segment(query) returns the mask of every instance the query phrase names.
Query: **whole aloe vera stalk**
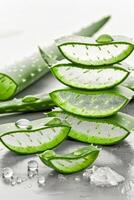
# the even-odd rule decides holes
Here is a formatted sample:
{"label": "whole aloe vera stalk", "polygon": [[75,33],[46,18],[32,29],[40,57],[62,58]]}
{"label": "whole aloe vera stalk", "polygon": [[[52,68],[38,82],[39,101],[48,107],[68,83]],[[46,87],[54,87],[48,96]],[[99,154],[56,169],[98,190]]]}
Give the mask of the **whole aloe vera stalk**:
{"label": "whole aloe vera stalk", "polygon": [[[28,86],[36,81],[49,71],[48,67],[47,66],[43,61],[39,52],[38,51],[34,54],[30,56],[32,57],[25,58],[9,66],[1,66],[0,69],[0,100],[6,100],[11,98]],[[109,19],[110,17],[108,16],[83,29],[76,34],[81,35],[83,35],[90,36],[97,32]],[[60,53],[56,48],[55,45],[50,46],[46,49],[50,56],[58,58],[56,59],[61,59],[62,57]]]}
{"label": "whole aloe vera stalk", "polygon": [[62,120],[57,118],[50,117],[48,118],[42,118],[37,120],[31,121],[27,124],[27,120],[23,119],[20,120],[15,123],[8,123],[1,125],[0,126],[0,138],[3,144],[10,150],[20,154],[30,154],[42,152],[46,150],[54,148],[56,146],[62,142],[67,136],[70,130],[70,126]]}
{"label": "whole aloe vera stalk", "polygon": [[15,98],[11,100],[0,102],[0,114],[6,113],[21,112],[33,112],[47,110],[52,109],[55,105],[55,104],[51,99],[49,96],[50,95],[45,94],[41,93],[43,94],[32,95],[28,95],[23,97],[24,98],[18,98],[20,99]]}
{"label": "whole aloe vera stalk", "polygon": [[96,119],[86,118],[74,115],[61,110],[59,111],[52,111],[48,113],[47,112],[47,116],[52,117],[57,117],[63,119],[61,120],[66,120],[70,125],[72,127],[69,133],[69,137],[82,142],[89,143],[105,145],[110,145],[115,144],[121,141],[129,135],[134,128],[134,117],[131,116],[120,112],[113,116],[101,119]]}

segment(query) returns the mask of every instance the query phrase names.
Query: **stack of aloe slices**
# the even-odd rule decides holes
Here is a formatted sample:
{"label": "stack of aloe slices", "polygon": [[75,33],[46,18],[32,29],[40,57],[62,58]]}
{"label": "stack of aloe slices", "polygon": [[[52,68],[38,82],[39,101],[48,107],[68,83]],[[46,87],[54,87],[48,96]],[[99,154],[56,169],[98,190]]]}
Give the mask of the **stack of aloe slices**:
{"label": "stack of aloe slices", "polygon": [[[44,62],[40,55],[39,50],[32,55],[22,59],[10,64],[11,65],[7,65],[5,60],[5,65],[0,66],[0,99],[1,101],[10,99],[12,98],[18,93],[30,85],[38,80],[49,71],[48,67],[47,66]],[[110,18],[110,16],[107,16],[88,26],[83,29],[82,29],[76,33],[77,35],[90,36],[91,36],[99,30]],[[47,48],[47,51],[51,57],[55,57],[60,60],[61,58],[62,60],[62,56],[58,49],[56,47],[54,43],[53,45]]]}
{"label": "stack of aloe slices", "polygon": [[[69,124],[60,118],[50,117],[45,118],[31,121],[24,119],[18,120],[17,122],[0,125],[0,137],[1,141],[7,148],[16,153],[23,154],[32,154],[39,153],[45,151],[44,153],[40,155],[40,159],[49,166],[53,168],[61,173],[72,173],[80,171],[89,166],[95,161],[99,153],[99,149],[94,146],[87,146],[83,148],[78,149],[70,154],[58,155],[51,150],[58,145],[64,140],[65,140],[69,133],[71,128]],[[0,95],[0,100],[5,100],[9,99],[26,87],[38,79],[49,70],[46,64],[42,63],[42,59],[40,55],[35,54],[30,58],[17,62],[14,66],[10,66],[10,71],[5,67],[2,72],[1,70],[0,85],[1,90]],[[6,101],[0,103],[0,113],[25,112],[31,112],[46,110],[53,108],[56,104],[51,100],[49,96],[42,94],[37,95],[29,95],[19,99],[15,99]],[[96,22],[77,33],[76,35],[92,36],[95,33],[108,21],[110,17],[108,16]],[[63,56],[54,46],[47,49],[47,53],[52,57],[54,56],[60,60]],[[128,71],[124,69],[122,72],[126,77],[128,72]]]}
{"label": "stack of aloe slices", "polygon": [[91,38],[74,36],[72,37],[67,37],[57,41],[57,44],[59,49],[66,59],[59,62],[55,62],[51,67],[49,60],[49,56],[45,54],[45,52],[41,51],[42,56],[46,62],[50,65],[50,69],[57,79],[69,87],[51,92],[50,95],[55,104],[65,111],[53,112],[49,113],[49,116],[54,116],[66,119],[70,124],[72,128],[69,134],[71,138],[84,142],[105,145],[109,145],[117,143],[127,137],[128,135],[134,127],[134,118],[128,115],[121,113],[116,113],[127,105],[134,95],[133,91],[125,87],[118,85],[124,82],[130,73],[128,65],[120,62],[129,56],[132,52],[134,48],[133,41],[132,41],[125,37],[105,35],[100,35],[95,42],[95,40]]}

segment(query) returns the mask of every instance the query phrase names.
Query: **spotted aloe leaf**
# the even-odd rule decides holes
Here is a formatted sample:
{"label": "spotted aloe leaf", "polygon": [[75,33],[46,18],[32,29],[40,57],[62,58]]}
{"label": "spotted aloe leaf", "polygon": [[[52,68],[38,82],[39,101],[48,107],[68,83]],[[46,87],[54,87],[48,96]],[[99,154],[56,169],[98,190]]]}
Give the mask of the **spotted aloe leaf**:
{"label": "spotted aloe leaf", "polygon": [[106,65],[117,63],[123,60],[130,55],[134,48],[134,46],[133,41],[125,37],[121,36],[110,36],[111,39],[109,39],[105,36],[103,36],[99,37],[96,41],[92,38],[86,37],[73,36],[71,37],[66,37],[59,40],[57,40],[57,45],[59,49],[64,56],[65,57],[72,62],[79,64],[91,66],[95,66]]}
{"label": "spotted aloe leaf", "polygon": [[53,148],[62,142],[67,136],[69,132],[70,128],[70,126],[63,122],[59,119],[55,118],[44,118],[32,121],[31,120],[30,126],[23,128],[24,127],[20,127],[14,123],[9,123],[1,125],[0,126],[0,137],[3,144],[10,150],[20,154],[30,154],[42,152],[49,149]]}
{"label": "spotted aloe leaf", "polygon": [[22,112],[32,112],[45,110],[49,110],[55,106],[55,105],[50,98],[49,95],[43,94],[44,93],[40,94],[34,95],[29,95],[22,97],[24,98],[18,98],[20,99],[15,98],[11,100],[5,101],[0,102],[0,113],[5,113]]}
{"label": "spotted aloe leaf", "polygon": [[84,169],[91,165],[96,159],[99,153],[99,149],[97,147],[91,146],[87,146],[76,150],[73,152],[68,154],[64,154],[60,155],[61,154],[56,154],[54,151],[50,150],[47,151],[39,155],[39,156],[43,163],[61,173],[68,174],[75,173]]}
{"label": "spotted aloe leaf", "polygon": [[61,108],[64,110],[77,115],[88,117],[106,117],[114,114],[123,108],[132,98],[134,94],[134,92],[133,91],[129,89],[124,87],[119,86],[112,89],[107,90],[95,91],[84,91],[76,89],[71,89],[69,88],[57,90],[50,93],[50,95],[55,104],[56,104]]}
{"label": "spotted aloe leaf", "polygon": [[[7,63],[6,59],[1,65],[0,70],[0,100],[5,100],[10,99],[16,95],[18,93],[30,85],[35,82],[49,71],[49,69],[47,65],[46,65],[41,57],[40,53],[36,49],[35,53],[30,55],[26,57],[23,56],[21,60],[20,58],[12,63],[7,64]],[[91,36],[94,34],[102,27],[107,23],[111,16],[107,16],[86,27],[83,29],[74,34],[86,36]],[[63,57],[56,47],[54,43],[53,45],[47,48],[46,49],[47,53],[52,57],[56,57],[59,60],[63,58]],[[6,57],[8,57],[7,54]]]}
{"label": "spotted aloe leaf", "polygon": [[63,61],[62,63],[55,64],[54,66],[50,68],[55,77],[64,84],[69,85],[67,86],[78,88],[92,90],[97,90],[109,88],[113,87],[119,84],[125,80],[128,77],[129,73],[129,72],[126,65],[117,64],[108,66],[104,66],[93,68],[95,67],[82,67],[78,65],[71,63]]}
{"label": "spotted aloe leaf", "polygon": [[111,117],[109,117],[102,119],[96,119],[86,118],[70,114],[66,112],[62,111],[53,111],[48,113],[48,116],[58,117],[62,119],[65,119],[70,125],[72,127],[70,131],[68,136],[76,140],[83,142],[96,144],[105,145],[111,145],[119,142],[126,138],[134,128],[134,117],[131,116],[126,114],[122,113],[121,112]]}

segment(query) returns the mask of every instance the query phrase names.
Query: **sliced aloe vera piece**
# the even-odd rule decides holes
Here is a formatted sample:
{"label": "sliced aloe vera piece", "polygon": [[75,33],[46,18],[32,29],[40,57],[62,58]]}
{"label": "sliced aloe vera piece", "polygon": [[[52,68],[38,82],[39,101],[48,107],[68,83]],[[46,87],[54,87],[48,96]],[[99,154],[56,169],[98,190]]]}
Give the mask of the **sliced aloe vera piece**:
{"label": "sliced aloe vera piece", "polygon": [[109,117],[102,119],[96,119],[86,118],[70,114],[66,112],[62,111],[53,111],[48,113],[48,116],[58,117],[68,122],[72,128],[71,129],[68,136],[76,140],[83,142],[96,144],[107,145],[111,145],[117,143],[121,141],[127,137],[134,127],[134,117],[131,116],[123,113],[119,113],[111,117]]}
{"label": "sliced aloe vera piece", "polygon": [[32,95],[28,95],[18,99],[14,98],[15,99],[11,100],[0,102],[0,112],[1,114],[4,113],[22,112],[32,112],[39,111],[48,110],[54,107],[55,105],[49,96],[49,95],[44,94],[42,93],[43,94]]}
{"label": "sliced aloe vera piece", "polygon": [[99,149],[93,146],[88,146],[79,149],[71,153],[67,154],[60,155],[55,153],[54,151],[50,150],[47,151],[43,153],[39,156],[43,163],[61,173],[68,174],[77,172],[82,170],[86,168],[92,164],[96,159],[99,153]]}
{"label": "sliced aloe vera piece", "polygon": [[53,148],[62,142],[67,136],[69,132],[70,128],[70,126],[59,119],[55,118],[44,118],[36,120],[30,122],[27,127],[23,127],[21,122],[21,126],[20,127],[20,122],[16,123],[9,123],[1,125],[0,126],[0,137],[3,144],[10,150],[20,154],[30,154],[42,152],[49,149]]}
{"label": "sliced aloe vera piece", "polygon": [[55,77],[64,84],[73,87],[83,89],[93,90],[97,90],[109,88],[113,87],[119,84],[125,80],[128,77],[129,73],[129,71],[124,67],[128,68],[127,67],[126,65],[116,64],[112,66],[104,66],[93,68],[95,67],[89,67],[91,68],[86,67],[82,67],[78,65],[71,63],[63,61],[62,63],[55,64],[54,66],[50,68]]}
{"label": "sliced aloe vera piece", "polygon": [[129,89],[124,87],[119,86],[112,89],[107,90],[95,91],[85,91],[67,88],[68,89],[62,89],[51,92],[50,95],[55,104],[56,104],[61,108],[64,110],[77,115],[88,117],[106,117],[114,114],[123,108],[132,98],[134,94],[134,92],[133,91]]}
{"label": "sliced aloe vera piece", "polygon": [[[22,59],[15,60],[15,62],[8,65],[6,60],[1,64],[0,71],[0,100],[5,100],[10,99],[16,95],[18,93],[36,81],[44,75],[49,71],[48,67],[44,62],[40,55],[39,51],[35,51],[35,53],[30,55],[26,57],[22,57]],[[110,16],[106,17],[105,17],[98,21],[90,25],[76,33],[78,35],[92,36],[95,33],[110,19]],[[63,58],[61,54],[56,47],[54,43],[53,45],[47,48],[46,49],[47,53],[52,57],[56,57],[59,60]]]}
{"label": "sliced aloe vera piece", "polygon": [[69,37],[66,37],[59,40],[57,40],[57,45],[59,49],[64,56],[65,57],[72,62],[79,64],[91,66],[95,66],[106,65],[117,63],[123,60],[130,55],[134,48],[134,46],[133,41],[132,41],[125,37],[121,36],[112,36],[112,40],[108,42],[106,38],[100,42],[100,39],[96,40],[96,41],[92,38],[86,37],[73,36]]}

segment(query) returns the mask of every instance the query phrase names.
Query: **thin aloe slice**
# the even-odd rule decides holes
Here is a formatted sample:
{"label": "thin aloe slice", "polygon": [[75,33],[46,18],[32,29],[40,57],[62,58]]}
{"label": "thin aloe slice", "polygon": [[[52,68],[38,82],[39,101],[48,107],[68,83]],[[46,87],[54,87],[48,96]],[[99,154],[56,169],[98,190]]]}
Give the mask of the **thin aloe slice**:
{"label": "thin aloe slice", "polygon": [[43,153],[39,156],[43,163],[61,173],[68,174],[75,173],[84,169],[91,165],[96,159],[99,153],[99,149],[96,147],[92,146],[89,146],[81,148],[73,152],[68,154],[64,154],[60,155],[61,154],[56,154],[54,151],[50,150],[47,151]]}
{"label": "thin aloe slice", "polygon": [[134,117],[131,116],[126,114],[122,113],[121,112],[111,117],[109,117],[102,119],[96,119],[86,118],[70,114],[66,112],[62,111],[53,111],[48,113],[48,116],[58,117],[62,119],[62,120],[66,120],[70,125],[72,127],[69,133],[69,137],[82,142],[89,143],[104,145],[110,145],[115,144],[125,139],[130,133],[134,127]]}
{"label": "thin aloe slice", "polygon": [[1,125],[0,126],[0,137],[3,144],[10,150],[20,154],[30,154],[42,152],[46,150],[51,149],[58,145],[59,144],[66,138],[69,132],[70,128],[70,126],[59,119],[55,118],[44,118],[32,121],[25,127],[22,125],[26,125],[26,123],[24,123],[24,120],[22,120],[24,124],[20,123],[20,121],[16,123],[9,123]]}
{"label": "thin aloe slice", "polygon": [[71,87],[83,89],[92,90],[97,90],[109,88],[116,86],[122,82],[128,77],[129,73],[129,72],[126,65],[117,64],[113,65],[97,67],[96,68],[92,67],[88,68],[89,67],[82,67],[78,65],[71,63],[63,61],[62,63],[55,64],[54,66],[50,68],[55,77],[62,83]]}
{"label": "thin aloe slice", "polygon": [[34,112],[39,111],[48,110],[52,109],[55,105],[49,96],[50,95],[43,94],[43,93],[41,94],[33,95],[29,95],[22,97],[24,98],[18,98],[20,99],[15,98],[12,100],[11,100],[0,102],[0,112],[1,114],[4,113],[22,112]]}
{"label": "thin aloe slice", "polygon": [[128,77],[127,78],[122,84],[122,85],[131,89],[134,90],[134,67],[133,66],[129,66],[128,68],[129,72],[130,72]]}
{"label": "thin aloe slice", "polygon": [[112,89],[107,90],[95,91],[84,91],[75,89],[71,89],[69,88],[57,90],[50,93],[50,95],[55,104],[64,110],[77,115],[88,117],[101,117],[99,118],[106,117],[112,115],[116,113],[124,107],[132,98],[134,94],[134,92],[133,91],[129,89],[124,87],[119,86]]}
{"label": "thin aloe slice", "polygon": [[134,48],[134,46],[133,41],[123,36],[109,36],[113,39],[110,40],[109,38],[109,40],[103,35],[96,40],[92,38],[86,37],[82,37],[76,36],[66,37],[59,40],[57,40],[57,45],[59,49],[64,56],[65,57],[72,62],[79,64],[91,66],[95,66],[106,65],[117,63],[123,60],[130,55]]}
{"label": "thin aloe slice", "polygon": [[[30,56],[20,59],[14,61],[16,62],[9,64],[8,65],[6,60],[1,64],[0,69],[0,100],[6,100],[10,99],[16,95],[18,93],[39,79],[49,71],[48,67],[44,62],[41,56],[39,51],[37,50],[35,53]],[[92,36],[95,33],[111,18],[108,16],[90,25],[76,33],[78,35]],[[57,58],[58,59],[62,59],[62,55],[61,54],[57,49],[54,43],[53,45],[47,48],[46,49],[47,53],[53,57]],[[8,60],[8,55],[7,58]]]}

